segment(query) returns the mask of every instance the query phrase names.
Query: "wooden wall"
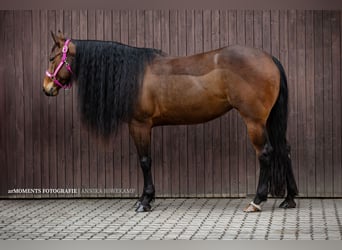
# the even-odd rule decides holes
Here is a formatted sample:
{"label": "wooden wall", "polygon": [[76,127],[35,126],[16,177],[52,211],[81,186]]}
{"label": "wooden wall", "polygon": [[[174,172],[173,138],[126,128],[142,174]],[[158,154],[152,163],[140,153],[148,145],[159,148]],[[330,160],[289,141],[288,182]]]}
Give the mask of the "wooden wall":
{"label": "wooden wall", "polygon": [[[301,197],[342,197],[341,120],[341,43],[342,11],[317,11],[275,10],[269,11],[237,10],[120,10],[36,10],[32,11],[0,11],[0,197],[105,197],[137,197],[142,189],[142,177],[138,164],[136,151],[125,125],[110,145],[104,146],[80,123],[76,98],[77,86],[68,91],[61,91],[57,98],[46,97],[42,92],[42,80],[48,64],[48,56],[52,43],[49,31],[62,30],[69,37],[80,39],[114,40],[140,47],[152,47],[161,49],[170,55],[183,56],[210,50],[232,44],[241,44],[262,49],[278,57],[285,67],[288,77],[290,96],[290,109],[288,137],[292,147],[293,166]],[[153,174],[158,197],[241,197],[255,193],[259,167],[253,150],[248,140],[245,126],[236,112],[232,111],[226,115],[209,123],[192,126],[161,127],[153,129]],[[114,188],[135,188],[133,194],[81,192],[75,195],[7,194],[12,188],[87,188],[107,189]]]}

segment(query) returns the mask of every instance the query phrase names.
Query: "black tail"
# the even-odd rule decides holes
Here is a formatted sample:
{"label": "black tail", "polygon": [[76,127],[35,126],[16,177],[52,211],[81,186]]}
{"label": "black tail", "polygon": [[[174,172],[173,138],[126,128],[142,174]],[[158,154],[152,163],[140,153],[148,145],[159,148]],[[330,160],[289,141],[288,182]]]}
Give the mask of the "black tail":
{"label": "black tail", "polygon": [[271,167],[270,192],[273,196],[284,196],[286,187],[288,191],[291,190],[293,196],[298,194],[297,186],[294,179],[290,156],[290,147],[286,140],[286,136],[288,116],[288,91],[286,74],[283,67],[277,58],[272,57],[280,72],[280,88],[278,98],[270,113],[267,123],[267,130],[270,142],[273,148]]}

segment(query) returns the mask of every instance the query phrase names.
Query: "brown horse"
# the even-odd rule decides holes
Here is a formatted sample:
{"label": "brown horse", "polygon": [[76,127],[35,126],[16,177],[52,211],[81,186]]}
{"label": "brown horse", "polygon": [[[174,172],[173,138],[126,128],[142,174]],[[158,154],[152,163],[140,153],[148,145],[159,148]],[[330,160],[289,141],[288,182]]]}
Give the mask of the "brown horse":
{"label": "brown horse", "polygon": [[138,202],[137,211],[151,211],[151,202],[156,197],[151,172],[151,130],[154,126],[203,123],[221,116],[234,108],[240,113],[247,127],[248,133],[260,162],[260,176],[254,200],[246,206],[245,212],[261,211],[261,203],[266,201],[269,193],[275,196],[286,196],[280,207],[285,208],[292,208],[296,206],[294,199],[298,192],[291,165],[290,150],[286,140],[288,92],[286,78],[283,67],[277,59],[260,50],[241,46],[233,46],[185,57],[170,57],[158,50],[147,48],[137,48],[114,42],[76,40],[66,40],[62,34],[52,35],[55,43],[51,53],[50,63],[44,82],[43,90],[47,96],[56,96],[61,88],[70,87],[69,82],[74,81],[78,83],[78,94],[82,119],[93,129],[105,137],[114,132],[122,122],[128,122],[130,134],[134,140],[137,149],[144,178],[143,193]]}

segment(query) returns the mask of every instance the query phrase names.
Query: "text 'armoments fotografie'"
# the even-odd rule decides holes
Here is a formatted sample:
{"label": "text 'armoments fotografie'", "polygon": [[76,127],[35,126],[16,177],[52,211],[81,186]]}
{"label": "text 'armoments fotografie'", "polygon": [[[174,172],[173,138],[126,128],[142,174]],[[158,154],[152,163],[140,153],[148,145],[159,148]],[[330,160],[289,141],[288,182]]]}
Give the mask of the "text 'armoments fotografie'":
{"label": "text 'armoments fotografie'", "polygon": [[75,188],[77,189],[69,188],[58,188],[54,189],[48,188],[39,189],[35,188],[16,188],[18,189],[14,189],[8,190],[8,194],[79,194],[83,193],[92,194],[106,194],[113,193],[130,194],[135,193],[135,189],[133,188]]}

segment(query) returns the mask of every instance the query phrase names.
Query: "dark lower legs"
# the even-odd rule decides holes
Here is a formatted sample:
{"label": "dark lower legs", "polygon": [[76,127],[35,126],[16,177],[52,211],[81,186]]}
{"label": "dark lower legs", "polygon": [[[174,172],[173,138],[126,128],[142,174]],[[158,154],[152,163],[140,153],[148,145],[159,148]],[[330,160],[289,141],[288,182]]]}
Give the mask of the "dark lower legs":
{"label": "dark lower legs", "polygon": [[248,131],[249,136],[257,154],[259,161],[260,168],[259,179],[256,194],[254,200],[243,210],[246,212],[252,212],[261,211],[261,206],[260,206],[262,202],[267,200],[267,196],[269,191],[269,183],[271,171],[270,167],[272,154],[273,150],[269,141],[268,136],[263,123],[247,120],[246,123]]}
{"label": "dark lower legs", "polygon": [[271,171],[270,167],[271,163],[272,152],[273,150],[268,140],[264,147],[259,156],[260,172],[258,185],[256,195],[253,201],[254,203],[258,205],[262,202],[267,200],[267,196],[269,191],[269,183]]}
{"label": "dark lower legs", "polygon": [[[269,191],[269,184],[271,176],[271,172],[272,156],[273,150],[268,140],[264,147],[259,156],[260,170],[259,180],[256,195],[253,201],[250,206],[246,208],[247,212],[252,212],[262,210],[260,204],[266,201]],[[295,208],[296,204],[294,200],[295,196],[298,194],[297,187],[292,169],[290,157],[287,157],[286,168],[286,181],[287,195],[285,199],[279,206],[281,208]]]}
{"label": "dark lower legs", "polygon": [[140,164],[143,174],[144,180],[143,193],[139,199],[137,205],[136,211],[140,212],[151,211],[151,205],[150,203],[154,200],[155,196],[155,189],[153,183],[151,168],[151,152],[150,148],[151,136],[151,126],[147,123],[136,122],[132,122],[129,126],[131,135],[134,140],[138,153],[140,160]]}
{"label": "dark lower legs", "polygon": [[295,208],[296,206],[296,202],[295,204],[294,198],[298,193],[298,191],[294,176],[291,164],[290,154],[289,153],[291,152],[288,152],[288,162],[289,166],[286,171],[286,179],[287,191],[287,195],[285,199],[279,206],[281,208]]}
{"label": "dark lower legs", "polygon": [[[277,144],[277,151],[272,147],[266,129],[262,124],[254,123],[247,123],[248,132],[259,159],[260,169],[259,179],[256,194],[254,200],[247,207],[244,211],[247,212],[261,211],[261,203],[267,200],[269,192],[275,187],[277,188],[275,194],[278,195],[282,195],[281,192],[282,188],[287,188],[287,195],[285,200],[280,205],[281,208],[294,208],[296,205],[294,198],[298,193],[296,184],[292,169],[291,162],[289,155],[289,149],[283,146],[279,147]],[[286,184],[284,183],[286,178]],[[284,169],[284,172],[281,170]]]}
{"label": "dark lower legs", "polygon": [[151,171],[151,158],[148,156],[143,156],[140,160],[141,170],[142,168],[144,178],[144,182],[143,193],[139,199],[138,204],[137,202],[137,207],[136,211],[139,212],[151,211],[151,207],[150,203],[155,199],[155,189],[153,183]]}

